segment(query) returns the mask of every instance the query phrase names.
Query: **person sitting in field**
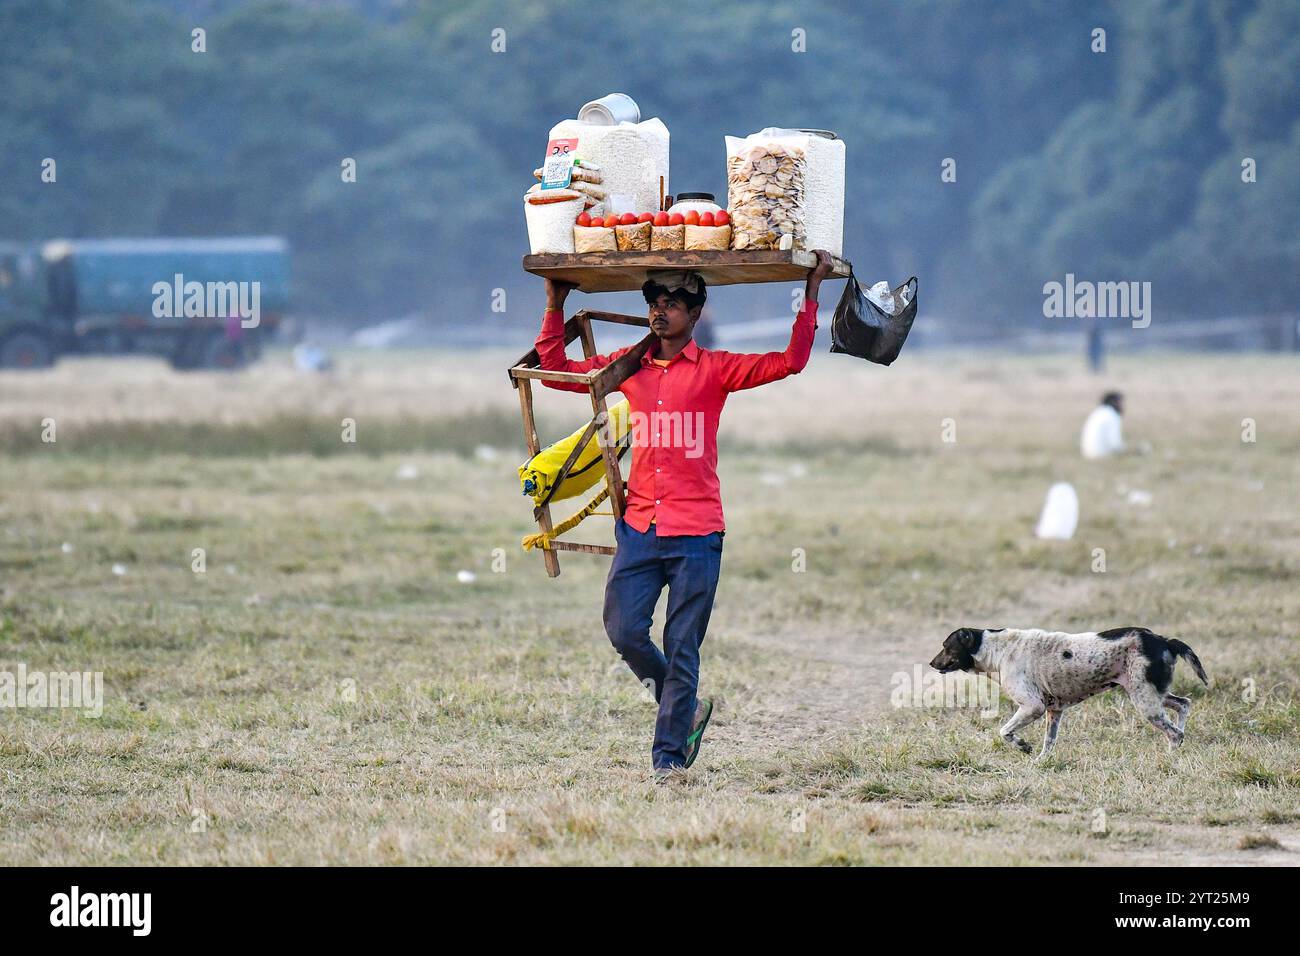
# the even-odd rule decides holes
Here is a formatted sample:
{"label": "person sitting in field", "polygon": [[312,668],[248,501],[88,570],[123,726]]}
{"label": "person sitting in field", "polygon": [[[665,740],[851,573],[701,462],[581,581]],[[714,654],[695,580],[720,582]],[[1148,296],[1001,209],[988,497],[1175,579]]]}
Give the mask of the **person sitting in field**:
{"label": "person sitting in field", "polygon": [[[692,335],[708,294],[703,277],[693,272],[653,271],[643,287],[651,330],[657,338],[641,358],[640,367],[619,386],[629,403],[629,421],[650,426],[631,428],[633,458],[624,513],[615,523],[616,551],[606,581],[603,619],[608,638],[640,682],[652,691],[659,706],[651,755],[656,782],[672,778],[694,762],[714,705],[708,698],[697,698],[701,646],[709,622],[720,572],[725,525],[717,473],[717,432],[721,411],[730,393],[775,382],[805,369],[815,335],[818,287],[834,266],[828,252],[817,251],[818,263],[807,279],[803,308],[796,317],[786,350],[748,355],[699,347]],[[572,284],[546,279],[547,304],[536,346],[542,369],[582,373],[607,365],[636,346],[574,362],[565,356],[563,304]],[[665,585],[668,597],[662,652],[650,639],[653,611]],[[583,384],[545,381],[553,389],[587,392]]]}
{"label": "person sitting in field", "polygon": [[1091,412],[1084,424],[1081,436],[1081,450],[1084,457],[1092,459],[1106,457],[1123,451],[1122,425],[1123,397],[1119,392],[1108,392],[1103,396],[1101,404]]}

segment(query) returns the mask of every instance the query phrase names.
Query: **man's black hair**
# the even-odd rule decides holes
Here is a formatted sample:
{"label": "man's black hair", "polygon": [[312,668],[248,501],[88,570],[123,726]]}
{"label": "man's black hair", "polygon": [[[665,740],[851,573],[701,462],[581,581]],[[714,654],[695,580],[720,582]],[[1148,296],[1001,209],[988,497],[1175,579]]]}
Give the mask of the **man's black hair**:
{"label": "man's black hair", "polygon": [[1118,412],[1123,399],[1122,393],[1115,391],[1105,393],[1102,398],[1102,404],[1111,406]]}
{"label": "man's black hair", "polygon": [[700,292],[692,293],[683,287],[671,292],[664,286],[649,280],[642,287],[643,295],[648,305],[653,305],[660,295],[667,295],[680,301],[690,309],[703,306],[707,298],[707,288],[703,277],[698,278]]}

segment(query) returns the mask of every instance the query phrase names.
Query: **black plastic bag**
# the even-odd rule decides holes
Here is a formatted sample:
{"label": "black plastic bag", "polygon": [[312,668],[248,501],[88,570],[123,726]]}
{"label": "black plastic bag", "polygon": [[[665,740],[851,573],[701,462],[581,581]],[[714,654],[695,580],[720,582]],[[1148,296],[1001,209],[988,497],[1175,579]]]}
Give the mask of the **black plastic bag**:
{"label": "black plastic bag", "polygon": [[852,270],[831,322],[832,347],[830,351],[850,354],[877,364],[890,365],[898,356],[914,322],[917,309],[917,278],[913,277],[893,291],[895,302],[901,304],[906,289],[906,305],[894,315],[886,314],[865,296]]}

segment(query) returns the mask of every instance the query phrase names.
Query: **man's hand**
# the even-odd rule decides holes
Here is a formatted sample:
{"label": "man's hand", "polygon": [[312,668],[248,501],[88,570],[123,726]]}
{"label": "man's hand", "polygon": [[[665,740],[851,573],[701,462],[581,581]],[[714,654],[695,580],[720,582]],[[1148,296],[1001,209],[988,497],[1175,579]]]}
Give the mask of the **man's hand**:
{"label": "man's hand", "polygon": [[819,281],[827,277],[833,272],[834,266],[832,256],[825,250],[819,249],[814,251],[818,262],[810,276]]}
{"label": "man's hand", "polygon": [[814,251],[818,260],[816,266],[809,275],[806,283],[805,296],[805,301],[816,301],[821,281],[832,273],[834,266],[832,256],[825,250],[819,249]]}
{"label": "man's hand", "polygon": [[562,310],[566,299],[569,292],[578,287],[576,283],[546,277],[544,280],[545,284],[548,310]]}

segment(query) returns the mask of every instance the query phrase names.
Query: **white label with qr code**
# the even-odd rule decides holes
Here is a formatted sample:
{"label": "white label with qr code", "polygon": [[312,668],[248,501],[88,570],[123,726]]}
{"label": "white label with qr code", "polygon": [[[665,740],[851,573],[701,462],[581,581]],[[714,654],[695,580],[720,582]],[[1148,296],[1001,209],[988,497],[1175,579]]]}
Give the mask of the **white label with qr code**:
{"label": "white label with qr code", "polygon": [[566,188],[570,185],[578,140],[574,138],[568,139],[553,139],[548,142],[547,151],[542,170],[542,189]]}

